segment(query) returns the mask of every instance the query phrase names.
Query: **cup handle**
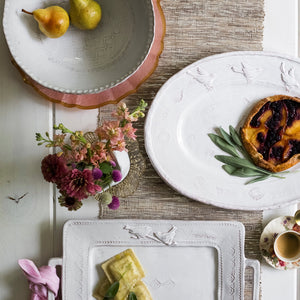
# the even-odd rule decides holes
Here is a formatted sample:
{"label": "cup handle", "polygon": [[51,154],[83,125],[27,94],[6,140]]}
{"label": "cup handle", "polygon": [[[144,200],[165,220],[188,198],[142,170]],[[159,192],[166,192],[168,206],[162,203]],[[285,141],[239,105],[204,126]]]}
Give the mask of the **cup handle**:
{"label": "cup handle", "polygon": [[245,266],[253,269],[253,300],[259,300],[259,294],[260,290],[259,286],[260,278],[260,264],[257,260],[245,258]]}
{"label": "cup handle", "polygon": [[[55,267],[59,265],[62,266],[62,262],[63,262],[62,258],[52,258],[48,261],[48,265],[51,266]],[[48,300],[55,300],[55,298],[54,294],[50,291],[48,289]]]}

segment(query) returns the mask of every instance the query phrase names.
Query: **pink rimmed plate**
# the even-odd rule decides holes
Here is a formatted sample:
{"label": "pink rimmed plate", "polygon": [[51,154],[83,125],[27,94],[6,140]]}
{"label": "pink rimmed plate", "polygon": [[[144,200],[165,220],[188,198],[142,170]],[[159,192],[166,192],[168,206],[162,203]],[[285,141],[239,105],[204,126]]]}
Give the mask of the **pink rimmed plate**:
{"label": "pink rimmed plate", "polygon": [[103,106],[107,104],[117,103],[125,97],[135,92],[142,83],[147,80],[157,67],[159,57],[163,49],[163,41],[165,33],[165,20],[163,12],[160,5],[160,0],[153,0],[154,20],[155,25],[154,30],[154,39],[149,52],[146,58],[139,68],[130,76],[126,80],[111,88],[102,91],[98,93],[88,94],[73,94],[60,92],[43,86],[34,80],[22,70],[15,60],[12,61],[23,77],[25,83],[26,83],[33,87],[41,96],[50,101],[61,104],[67,107],[76,107],[82,109],[91,109]]}

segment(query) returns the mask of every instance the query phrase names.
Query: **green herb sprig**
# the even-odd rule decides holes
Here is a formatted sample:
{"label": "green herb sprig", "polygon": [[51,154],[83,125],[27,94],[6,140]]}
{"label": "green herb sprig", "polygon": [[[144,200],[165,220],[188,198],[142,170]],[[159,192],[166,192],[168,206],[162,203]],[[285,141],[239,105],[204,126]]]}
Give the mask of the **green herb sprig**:
{"label": "green herb sprig", "polygon": [[282,179],[286,177],[276,174],[269,171],[261,168],[255,165],[252,161],[244,147],[239,134],[234,128],[233,126],[229,126],[229,134],[223,128],[219,127],[219,134],[214,134],[212,133],[208,134],[213,143],[217,146],[222,150],[231,156],[223,155],[216,155],[215,158],[225,164],[221,167],[230,175],[240,177],[244,177],[248,178],[251,177],[253,178],[244,184],[249,184],[264,180],[271,177],[281,178]]}
{"label": "green herb sprig", "polygon": [[104,296],[103,300],[108,300],[113,299],[116,295],[119,289],[119,281],[115,281],[117,282],[112,283],[106,292],[105,297]]}
{"label": "green herb sprig", "polygon": [[[103,300],[109,300],[114,299],[114,298],[118,292],[120,284],[119,281],[114,281],[116,282],[112,283],[106,292],[105,296],[104,296]],[[131,291],[128,296],[127,300],[137,300],[137,297],[135,293]]]}

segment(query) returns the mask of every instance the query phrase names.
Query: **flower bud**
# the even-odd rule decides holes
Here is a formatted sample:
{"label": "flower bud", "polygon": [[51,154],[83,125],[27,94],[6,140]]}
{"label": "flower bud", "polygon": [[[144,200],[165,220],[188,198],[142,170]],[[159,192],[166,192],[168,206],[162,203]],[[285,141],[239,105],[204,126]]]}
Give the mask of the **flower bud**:
{"label": "flower bud", "polygon": [[112,201],[112,195],[108,192],[103,192],[101,196],[101,203],[104,205],[109,205]]}

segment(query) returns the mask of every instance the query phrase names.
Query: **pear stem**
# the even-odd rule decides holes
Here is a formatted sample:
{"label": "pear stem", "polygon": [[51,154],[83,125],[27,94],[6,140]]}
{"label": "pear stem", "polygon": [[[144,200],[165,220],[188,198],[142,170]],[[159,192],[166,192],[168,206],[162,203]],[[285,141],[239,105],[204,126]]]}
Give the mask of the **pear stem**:
{"label": "pear stem", "polygon": [[27,10],[22,9],[22,13],[23,12],[27,14],[33,15],[33,13],[31,12],[25,11]]}

